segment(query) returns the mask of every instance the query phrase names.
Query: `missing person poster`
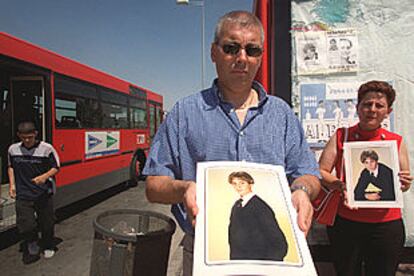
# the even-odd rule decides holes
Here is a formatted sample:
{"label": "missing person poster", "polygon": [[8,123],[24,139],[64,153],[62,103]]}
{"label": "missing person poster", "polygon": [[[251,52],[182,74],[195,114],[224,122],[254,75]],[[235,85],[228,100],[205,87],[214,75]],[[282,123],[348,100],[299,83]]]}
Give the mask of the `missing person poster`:
{"label": "missing person poster", "polygon": [[297,68],[298,74],[304,74],[302,75],[313,74],[323,74],[327,72],[326,36],[326,32],[322,31],[313,31],[309,32],[300,32],[296,33],[295,37],[296,47],[296,54]]}
{"label": "missing person poster", "polygon": [[305,75],[324,74],[350,72],[357,72],[359,66],[357,33],[355,29],[348,28],[350,29],[341,29],[326,31],[295,32],[297,71],[299,75]]}
{"label": "missing person poster", "polygon": [[298,227],[296,211],[292,206],[290,190],[283,167],[245,162],[202,162],[197,165],[197,204],[199,208],[195,232],[194,255],[194,266],[193,275],[292,275],[317,275],[314,267],[304,234]]}
{"label": "missing person poster", "polygon": [[356,33],[356,29],[339,29],[339,30],[326,31],[327,46],[327,50],[328,72],[332,73],[337,72],[354,72],[358,71],[359,60],[358,57],[358,42]]}

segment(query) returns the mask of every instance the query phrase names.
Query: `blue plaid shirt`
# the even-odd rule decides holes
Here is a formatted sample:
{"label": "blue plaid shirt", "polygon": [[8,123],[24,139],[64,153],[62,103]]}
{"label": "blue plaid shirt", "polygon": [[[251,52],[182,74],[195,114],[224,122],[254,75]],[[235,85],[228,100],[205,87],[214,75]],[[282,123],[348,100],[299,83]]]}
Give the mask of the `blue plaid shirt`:
{"label": "blue plaid shirt", "polygon": [[[319,170],[315,158],[306,141],[299,121],[289,106],[279,98],[267,95],[263,87],[257,82],[253,82],[253,87],[259,94],[259,106],[249,109],[243,125],[239,121],[232,105],[220,99],[216,80],[210,88],[184,98],[177,102],[159,129],[153,141],[143,174],[150,175],[169,176],[174,179],[189,180],[196,181],[196,168],[197,162],[206,161],[244,161],[284,166],[288,178],[296,178],[305,174],[310,174],[319,177]],[[182,204],[172,205],[172,211],[183,230],[188,233],[194,232],[191,225],[186,219],[185,209]]]}

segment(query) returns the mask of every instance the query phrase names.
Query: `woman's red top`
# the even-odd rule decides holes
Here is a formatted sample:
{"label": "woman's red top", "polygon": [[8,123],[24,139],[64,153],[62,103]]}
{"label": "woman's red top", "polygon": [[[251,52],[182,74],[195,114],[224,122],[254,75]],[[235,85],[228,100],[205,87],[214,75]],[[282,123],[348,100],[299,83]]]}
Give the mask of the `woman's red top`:
{"label": "woman's red top", "polygon": [[[401,217],[401,208],[359,208],[356,210],[352,210],[346,207],[341,200],[338,210],[338,215],[346,219],[354,221],[372,223],[385,222],[400,219]],[[347,142],[358,141],[370,141],[393,140],[397,140],[398,151],[400,148],[402,138],[400,135],[390,132],[382,128],[377,129],[373,131],[365,131],[360,129],[358,124],[348,129],[348,133]],[[343,146],[345,131],[344,127],[337,130],[337,160],[335,165],[335,169],[337,173],[337,177],[341,180],[341,169],[343,158]],[[343,170],[344,176],[343,178],[345,183],[345,172]]]}

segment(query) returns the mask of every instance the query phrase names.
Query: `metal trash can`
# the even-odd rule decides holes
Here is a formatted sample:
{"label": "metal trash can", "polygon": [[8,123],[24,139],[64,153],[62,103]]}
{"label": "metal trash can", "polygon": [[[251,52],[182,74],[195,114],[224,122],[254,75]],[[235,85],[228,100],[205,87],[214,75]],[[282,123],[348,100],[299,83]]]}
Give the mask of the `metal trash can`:
{"label": "metal trash can", "polygon": [[16,226],[15,204],[15,200],[8,198],[0,198],[0,232],[3,232]]}
{"label": "metal trash can", "polygon": [[174,234],[176,227],[174,220],[167,216],[155,212],[130,209],[120,209],[107,211],[97,216],[93,223],[95,231],[91,261],[90,276],[163,276],[167,274],[168,262],[172,235]]}

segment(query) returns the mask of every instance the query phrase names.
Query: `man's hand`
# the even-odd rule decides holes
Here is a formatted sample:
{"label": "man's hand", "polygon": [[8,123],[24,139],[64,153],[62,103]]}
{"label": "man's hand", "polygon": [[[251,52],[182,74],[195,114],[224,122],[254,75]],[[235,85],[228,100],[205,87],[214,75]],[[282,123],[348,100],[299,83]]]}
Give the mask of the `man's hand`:
{"label": "man's hand", "polygon": [[36,177],[31,180],[34,184],[38,185],[42,185],[42,184],[46,183],[49,178],[52,177],[58,173],[58,168],[54,168],[54,167],[47,171],[47,172],[40,175]]}
{"label": "man's hand", "polygon": [[186,208],[187,214],[191,222],[193,227],[195,227],[196,220],[196,216],[198,213],[198,207],[196,203],[196,183],[192,181],[188,181],[188,185],[184,194],[183,198],[183,202]]}
{"label": "man's hand", "polygon": [[365,195],[364,195],[367,200],[373,201],[377,201],[381,199],[381,196],[377,193],[365,193]]}
{"label": "man's hand", "polygon": [[38,176],[32,179],[32,182],[35,184],[39,185],[43,184],[47,181],[48,177],[43,175],[39,175],[41,176]]}
{"label": "man's hand", "polygon": [[292,201],[293,205],[297,212],[298,216],[298,223],[300,230],[304,232],[306,236],[307,234],[310,229],[313,217],[313,207],[310,201],[310,199],[307,193],[303,190],[295,190],[292,194]]}
{"label": "man's hand", "polygon": [[167,204],[172,204],[183,203],[186,209],[187,215],[193,226],[195,225],[195,218],[198,213],[198,207],[196,203],[196,184],[194,181],[178,180],[173,179],[168,176],[147,176],[146,183],[146,196],[149,202]]}
{"label": "man's hand", "polygon": [[9,196],[13,199],[17,198],[16,197],[16,191],[14,186],[10,186],[9,189]]}

